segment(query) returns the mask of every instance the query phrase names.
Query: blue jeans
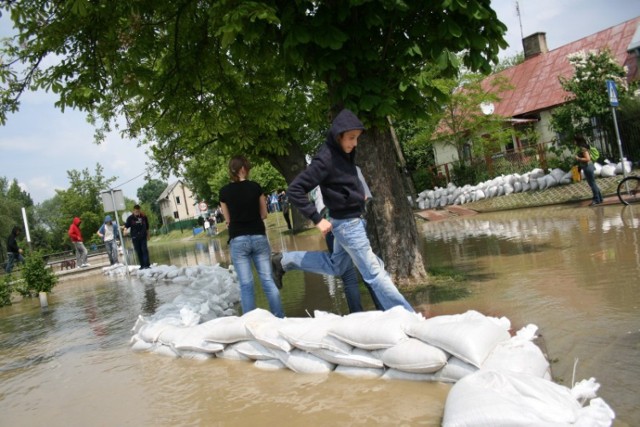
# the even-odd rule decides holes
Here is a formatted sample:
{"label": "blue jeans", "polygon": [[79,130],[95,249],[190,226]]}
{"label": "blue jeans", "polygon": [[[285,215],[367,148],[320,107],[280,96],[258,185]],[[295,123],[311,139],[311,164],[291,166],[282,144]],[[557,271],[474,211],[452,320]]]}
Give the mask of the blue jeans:
{"label": "blue jeans", "polygon": [[601,192],[599,188],[596,183],[595,172],[595,168],[592,162],[590,162],[583,166],[583,171],[588,184],[590,186],[593,195],[592,200],[596,203],[602,203],[603,200]]}
{"label": "blue jeans", "polygon": [[150,266],[149,256],[146,236],[141,236],[143,237],[133,238],[132,240],[134,248],[138,258],[140,264],[140,268],[149,268]]}
{"label": "blue jeans", "polygon": [[113,240],[106,241],[104,242],[106,251],[111,265],[118,263],[118,250],[117,243],[115,239],[111,239]]}
{"label": "blue jeans", "polygon": [[[359,289],[359,283],[356,270],[353,263],[341,277],[348,306],[350,313],[359,312],[363,311]],[[335,238],[332,232],[328,232],[325,239],[329,252],[333,252]],[[377,310],[383,310],[375,294],[369,284],[365,283],[365,285],[370,294],[375,306]]]}
{"label": "blue jeans", "polygon": [[271,264],[271,250],[266,235],[245,235],[232,238],[230,242],[230,251],[231,259],[236,271],[240,285],[241,297],[241,306],[244,314],[256,308],[254,289],[254,284],[252,266],[252,262],[256,269],[264,292],[269,304],[270,310],[277,317],[284,317],[284,314],[278,288],[273,280]]}
{"label": "blue jeans", "polygon": [[356,267],[361,274],[364,281],[370,285],[384,310],[400,305],[409,311],[414,312],[411,306],[397,289],[384,267],[383,261],[374,254],[367,237],[364,222],[361,218],[347,219],[332,219],[333,232],[335,239],[333,253],[316,251],[312,252],[298,251],[284,253],[281,263],[285,271],[294,270],[301,270],[325,275],[341,276],[355,263]]}
{"label": "blue jeans", "polygon": [[5,268],[6,273],[11,273],[13,268],[13,266],[16,261],[24,264],[24,257],[19,253],[15,253],[9,252],[7,258],[7,260]]}

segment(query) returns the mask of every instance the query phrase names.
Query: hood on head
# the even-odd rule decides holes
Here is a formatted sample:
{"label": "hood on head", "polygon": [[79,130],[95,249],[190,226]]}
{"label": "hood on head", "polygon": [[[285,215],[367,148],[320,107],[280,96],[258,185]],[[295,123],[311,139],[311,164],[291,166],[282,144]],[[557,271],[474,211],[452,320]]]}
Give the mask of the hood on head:
{"label": "hood on head", "polygon": [[12,229],[11,234],[16,235],[21,231],[21,228],[18,226],[14,226]]}
{"label": "hood on head", "polygon": [[106,215],[104,221],[105,222],[111,222],[112,220],[111,216],[110,215]]}
{"label": "hood on head", "polygon": [[73,225],[74,223],[77,227],[81,222],[81,219],[78,217],[74,217],[73,221]]}
{"label": "hood on head", "polygon": [[364,131],[365,129],[363,124],[353,112],[347,109],[343,109],[335,118],[332,123],[330,130],[330,136],[334,143],[338,144],[338,138],[340,134],[350,130],[360,130]]}

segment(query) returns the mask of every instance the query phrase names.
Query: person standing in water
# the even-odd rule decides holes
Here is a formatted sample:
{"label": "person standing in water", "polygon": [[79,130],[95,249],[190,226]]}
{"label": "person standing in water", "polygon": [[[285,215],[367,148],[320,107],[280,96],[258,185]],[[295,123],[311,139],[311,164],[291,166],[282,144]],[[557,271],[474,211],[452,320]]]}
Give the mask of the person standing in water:
{"label": "person standing in water", "polygon": [[257,272],[264,292],[267,298],[271,312],[278,317],[284,317],[283,309],[279,291],[273,279],[270,261],[271,251],[264,222],[268,215],[266,201],[263,190],[259,184],[248,179],[251,166],[247,159],[242,156],[234,156],[228,164],[229,174],[232,181],[221,189],[219,195],[222,211],[229,230],[229,243],[231,259],[236,271],[240,285],[242,312],[246,313],[256,308],[252,263]]}

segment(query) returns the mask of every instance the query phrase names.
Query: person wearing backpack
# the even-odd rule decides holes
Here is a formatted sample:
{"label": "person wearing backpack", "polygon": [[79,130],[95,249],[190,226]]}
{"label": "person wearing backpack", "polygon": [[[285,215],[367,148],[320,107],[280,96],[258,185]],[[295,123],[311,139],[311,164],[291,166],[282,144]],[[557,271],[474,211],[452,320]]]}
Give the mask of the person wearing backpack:
{"label": "person wearing backpack", "polygon": [[601,204],[603,200],[601,192],[595,180],[595,168],[593,162],[596,160],[592,158],[591,148],[587,143],[583,136],[579,135],[575,135],[574,141],[578,149],[578,154],[574,157],[580,164],[586,180],[592,191],[593,196],[590,206]]}

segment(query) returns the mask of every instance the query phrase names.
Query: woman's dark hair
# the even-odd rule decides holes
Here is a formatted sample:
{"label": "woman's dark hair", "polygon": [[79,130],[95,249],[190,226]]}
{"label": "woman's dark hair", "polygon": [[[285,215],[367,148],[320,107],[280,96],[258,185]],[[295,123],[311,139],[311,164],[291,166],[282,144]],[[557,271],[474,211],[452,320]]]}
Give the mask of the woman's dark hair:
{"label": "woman's dark hair", "polygon": [[589,146],[584,136],[580,135],[575,135],[574,137],[574,141],[577,146],[582,147],[586,147],[588,150]]}
{"label": "woman's dark hair", "polygon": [[240,180],[239,174],[241,169],[244,167],[247,173],[248,173],[251,168],[250,162],[243,156],[234,156],[229,162],[228,168],[230,177],[232,181],[237,182]]}

